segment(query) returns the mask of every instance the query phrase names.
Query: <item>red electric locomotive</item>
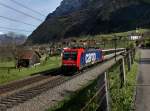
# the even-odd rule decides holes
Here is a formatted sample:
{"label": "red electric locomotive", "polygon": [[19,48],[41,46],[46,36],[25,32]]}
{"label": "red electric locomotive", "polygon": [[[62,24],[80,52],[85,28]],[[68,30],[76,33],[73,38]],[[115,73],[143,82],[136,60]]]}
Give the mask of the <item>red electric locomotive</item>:
{"label": "red electric locomotive", "polygon": [[66,48],[63,50],[62,57],[62,69],[65,70],[69,70],[67,71],[74,70],[79,70],[83,69],[83,68],[88,66],[92,64],[94,64],[103,60],[102,50],[98,49],[92,49],[76,48]]}

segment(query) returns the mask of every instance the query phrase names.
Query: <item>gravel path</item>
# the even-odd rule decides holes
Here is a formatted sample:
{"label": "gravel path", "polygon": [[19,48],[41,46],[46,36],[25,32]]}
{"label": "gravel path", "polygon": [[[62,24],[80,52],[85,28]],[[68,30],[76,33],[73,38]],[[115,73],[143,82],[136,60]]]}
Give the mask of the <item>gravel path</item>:
{"label": "gravel path", "polygon": [[[52,107],[58,103],[58,102],[63,100],[65,96],[67,96],[71,94],[75,91],[80,89],[89,83],[89,81],[96,79],[97,77],[109,67],[111,67],[115,62],[114,58],[113,60],[112,60],[108,62],[108,61],[102,64],[103,65],[98,65],[90,70],[90,71],[85,72],[84,74],[80,75],[79,76],[60,85],[43,93],[40,95],[24,103],[20,104],[19,105],[14,107],[10,109],[7,110],[9,111],[43,111],[49,108],[50,107]],[[123,57],[121,56],[120,56],[116,59],[120,59]]]}
{"label": "gravel path", "polygon": [[144,49],[146,50],[141,50],[141,59],[139,73],[138,77],[138,81],[136,100],[136,111],[150,111],[150,50]]}

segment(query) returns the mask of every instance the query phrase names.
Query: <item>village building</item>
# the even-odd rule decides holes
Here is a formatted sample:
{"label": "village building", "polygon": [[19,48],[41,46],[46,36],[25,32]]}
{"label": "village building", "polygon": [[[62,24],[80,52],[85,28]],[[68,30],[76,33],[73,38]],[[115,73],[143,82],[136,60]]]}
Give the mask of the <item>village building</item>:
{"label": "village building", "polygon": [[131,35],[129,35],[129,40],[133,40],[134,41],[142,39],[143,35],[141,34],[137,31],[135,33],[131,33]]}
{"label": "village building", "polygon": [[140,35],[131,35],[130,37],[129,35],[129,40],[138,40],[142,38],[142,36]]}
{"label": "village building", "polygon": [[29,67],[33,66],[37,64],[40,64],[40,59],[41,57],[39,53],[35,51],[31,50],[22,50],[24,51],[19,51],[17,55],[17,67]]}

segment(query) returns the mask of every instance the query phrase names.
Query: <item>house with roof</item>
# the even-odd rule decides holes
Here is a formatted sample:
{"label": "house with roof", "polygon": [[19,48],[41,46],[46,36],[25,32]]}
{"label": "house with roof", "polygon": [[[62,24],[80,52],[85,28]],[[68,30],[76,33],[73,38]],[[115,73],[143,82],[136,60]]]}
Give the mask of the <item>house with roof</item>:
{"label": "house with roof", "polygon": [[17,62],[16,66],[19,68],[20,67],[29,67],[33,66],[37,64],[40,64],[40,59],[41,57],[39,53],[35,51],[31,50],[22,50],[24,51],[19,51],[17,55]]}

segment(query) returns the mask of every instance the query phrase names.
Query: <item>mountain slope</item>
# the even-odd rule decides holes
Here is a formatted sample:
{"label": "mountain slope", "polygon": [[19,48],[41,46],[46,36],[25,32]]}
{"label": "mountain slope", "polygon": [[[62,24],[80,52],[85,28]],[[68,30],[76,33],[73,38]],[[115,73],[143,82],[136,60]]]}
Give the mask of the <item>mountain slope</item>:
{"label": "mountain slope", "polygon": [[18,45],[22,45],[26,40],[27,37],[23,35],[16,34],[12,32],[11,33],[3,34],[0,35],[0,47],[3,46],[9,46],[7,45],[12,46],[14,44]]}
{"label": "mountain slope", "polygon": [[31,41],[34,43],[47,43],[51,41],[56,41],[61,40],[61,39],[70,37],[83,35],[87,35],[91,34],[92,35],[102,33],[116,32],[130,30],[130,29],[134,29],[137,27],[149,27],[150,25],[150,5],[147,1],[137,0],[64,0],[58,8],[52,13],[48,15],[46,19],[29,37],[27,41]]}

